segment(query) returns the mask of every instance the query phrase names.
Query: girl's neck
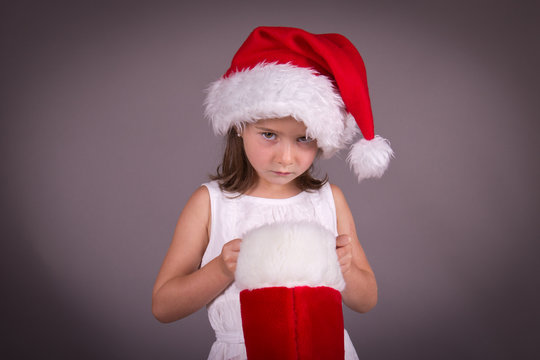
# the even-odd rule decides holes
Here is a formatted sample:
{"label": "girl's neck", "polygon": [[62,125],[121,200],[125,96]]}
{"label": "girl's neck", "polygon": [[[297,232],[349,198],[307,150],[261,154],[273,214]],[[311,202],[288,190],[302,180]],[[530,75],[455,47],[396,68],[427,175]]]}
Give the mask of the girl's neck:
{"label": "girl's neck", "polygon": [[245,192],[245,195],[256,197],[275,199],[283,199],[292,197],[297,195],[302,191],[295,185],[294,181],[284,185],[278,184],[262,184],[261,181],[257,181],[249,190]]}

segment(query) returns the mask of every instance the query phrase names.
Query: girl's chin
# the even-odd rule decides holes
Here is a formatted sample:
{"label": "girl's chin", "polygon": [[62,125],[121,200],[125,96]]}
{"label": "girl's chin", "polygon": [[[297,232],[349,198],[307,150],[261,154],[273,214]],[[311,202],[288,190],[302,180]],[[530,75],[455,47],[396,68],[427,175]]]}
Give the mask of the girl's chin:
{"label": "girl's chin", "polygon": [[297,177],[294,173],[279,173],[271,172],[267,174],[265,175],[267,176],[259,176],[260,179],[263,179],[263,181],[269,184],[280,185],[284,185],[288,184],[292,181]]}

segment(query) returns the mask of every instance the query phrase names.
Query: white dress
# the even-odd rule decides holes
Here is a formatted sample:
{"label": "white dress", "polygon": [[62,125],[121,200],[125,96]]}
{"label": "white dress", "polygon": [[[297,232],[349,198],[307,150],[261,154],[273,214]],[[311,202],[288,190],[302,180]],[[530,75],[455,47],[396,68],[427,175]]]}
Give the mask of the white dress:
{"label": "white dress", "polygon": [[[241,238],[244,233],[253,228],[276,222],[293,221],[306,221],[317,222],[337,236],[337,226],[335,205],[330,185],[326,184],[318,191],[304,192],[292,197],[284,199],[269,199],[244,195],[234,198],[237,194],[222,193],[216,181],[203,184],[209,191],[211,202],[211,227],[209,243],[202,259],[201,268],[221,253],[222,248],[225,243],[236,238]],[[207,306],[209,321],[216,334],[216,340],[211,349],[208,359],[213,360],[247,359],[242,329],[239,295],[240,291],[233,282],[230,286]],[[345,330],[345,360],[358,359],[355,349]]]}

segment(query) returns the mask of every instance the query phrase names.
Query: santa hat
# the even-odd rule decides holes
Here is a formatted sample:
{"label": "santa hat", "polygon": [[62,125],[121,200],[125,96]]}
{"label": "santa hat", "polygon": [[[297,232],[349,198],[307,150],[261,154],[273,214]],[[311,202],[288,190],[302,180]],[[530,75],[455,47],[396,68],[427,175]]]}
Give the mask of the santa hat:
{"label": "santa hat", "polygon": [[235,276],[236,285],[241,290],[240,297],[242,324],[247,355],[248,359],[344,359],[344,331],[341,292],[345,286],[337,257],[335,235],[315,223],[280,223],[265,226],[252,230],[243,236]]}
{"label": "santa hat", "polygon": [[234,56],[230,67],[220,79],[210,85],[205,103],[205,114],[211,121],[216,134],[225,135],[231,127],[266,118],[273,118],[291,116],[305,124],[308,137],[316,138],[325,158],[330,157],[337,151],[351,144],[359,128],[364,138],[354,144],[347,159],[361,182],[363,178],[380,177],[387,168],[393,152],[388,141],[374,133],[373,119],[364,64],[359,52],[348,39],[338,34],[312,34],[300,29],[285,27],[257,27],[248,37]]}

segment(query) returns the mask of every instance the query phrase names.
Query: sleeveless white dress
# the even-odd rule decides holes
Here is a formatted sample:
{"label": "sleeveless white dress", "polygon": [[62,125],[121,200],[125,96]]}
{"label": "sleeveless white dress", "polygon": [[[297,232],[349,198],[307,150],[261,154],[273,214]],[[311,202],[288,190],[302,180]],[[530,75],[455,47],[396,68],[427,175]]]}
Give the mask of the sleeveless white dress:
{"label": "sleeveless white dress", "polygon": [[[335,205],[330,185],[326,184],[318,191],[304,192],[292,197],[284,199],[269,199],[244,195],[234,198],[237,194],[222,193],[217,182],[213,181],[202,185],[207,186],[211,201],[211,227],[209,243],[202,259],[201,267],[205,265],[220,254],[224,244],[236,238],[240,238],[249,230],[260,226],[277,222],[293,221],[304,221],[317,222],[337,236],[337,225]],[[208,360],[238,360],[247,359],[242,329],[239,294],[240,291],[233,282],[227,289],[207,305],[208,314],[210,323],[216,334],[216,340],[212,346]],[[345,330],[345,360],[358,359],[355,349]]]}

